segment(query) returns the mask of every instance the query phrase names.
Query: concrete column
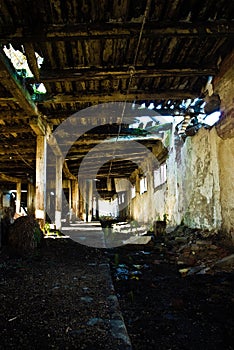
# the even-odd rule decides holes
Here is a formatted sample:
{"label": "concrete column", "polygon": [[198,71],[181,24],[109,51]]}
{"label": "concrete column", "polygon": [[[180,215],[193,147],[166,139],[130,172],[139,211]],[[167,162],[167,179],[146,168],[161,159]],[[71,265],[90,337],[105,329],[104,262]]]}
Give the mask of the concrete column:
{"label": "concrete column", "polygon": [[34,213],[35,209],[34,200],[35,192],[34,185],[32,183],[28,182],[27,191],[27,208],[28,214],[30,214]]}
{"label": "concrete column", "polygon": [[21,182],[17,182],[16,187],[17,192],[16,197],[16,214],[20,214],[21,210]]}
{"label": "concrete column", "polygon": [[36,158],[36,185],[35,206],[35,216],[40,222],[41,226],[43,226],[45,222],[46,214],[45,216],[46,200],[46,151],[47,147],[46,138],[45,136],[37,136]]}
{"label": "concrete column", "polygon": [[61,222],[62,202],[62,190],[63,192],[62,185],[62,172],[63,162],[63,158],[59,156],[57,156],[56,159],[56,169],[55,188],[55,194],[56,192],[55,201],[55,221],[56,229],[60,230],[61,228]]}

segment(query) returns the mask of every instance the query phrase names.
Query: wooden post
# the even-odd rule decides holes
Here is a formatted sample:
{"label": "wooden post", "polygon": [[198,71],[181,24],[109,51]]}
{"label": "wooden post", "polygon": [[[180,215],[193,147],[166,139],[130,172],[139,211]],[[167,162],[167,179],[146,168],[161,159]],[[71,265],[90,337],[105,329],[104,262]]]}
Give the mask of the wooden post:
{"label": "wooden post", "polygon": [[17,192],[16,199],[16,214],[19,214],[20,216],[21,210],[21,182],[17,182],[16,187]]}
{"label": "wooden post", "polygon": [[82,180],[80,187],[81,185],[81,191],[83,199],[82,204],[82,219],[85,221],[87,221],[87,208],[86,204],[87,200],[87,191],[86,180]]}
{"label": "wooden post", "polygon": [[72,203],[72,207],[73,213],[75,217],[78,217],[79,213],[78,212],[79,194],[78,180],[71,180],[71,189]]}
{"label": "wooden post", "polygon": [[92,220],[92,206],[93,190],[93,184],[92,180],[87,180],[87,196],[86,200],[87,204],[86,208],[87,208],[86,214],[87,222],[91,222]]}
{"label": "wooden post", "polygon": [[78,208],[79,212],[79,218],[83,220],[83,199],[84,201],[83,197],[83,193],[81,192],[82,182],[81,180],[78,185],[79,187],[79,204]]}
{"label": "wooden post", "polygon": [[35,207],[35,216],[38,221],[39,221],[41,226],[45,225],[45,221],[46,193],[46,151],[47,145],[45,136],[37,136],[36,160],[36,186]]}
{"label": "wooden post", "polygon": [[28,182],[27,193],[27,208],[28,214],[30,214],[34,213],[35,209],[34,204],[34,198],[35,192],[34,185],[30,182]]}
{"label": "wooden post", "polygon": [[63,159],[61,156],[57,156],[56,159],[56,170],[55,189],[56,194],[55,199],[55,221],[56,229],[60,230],[61,228],[61,222],[62,202],[62,190],[63,192],[62,183],[62,173],[63,163]]}

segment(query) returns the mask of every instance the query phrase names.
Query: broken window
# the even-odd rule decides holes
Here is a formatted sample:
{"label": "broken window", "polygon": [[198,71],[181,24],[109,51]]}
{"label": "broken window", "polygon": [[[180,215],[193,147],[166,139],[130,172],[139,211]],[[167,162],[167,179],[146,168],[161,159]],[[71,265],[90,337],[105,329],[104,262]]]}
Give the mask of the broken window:
{"label": "broken window", "polygon": [[131,197],[132,199],[136,197],[136,186],[135,185],[131,187]]}
{"label": "broken window", "polygon": [[140,194],[142,194],[146,192],[147,192],[147,180],[146,176],[145,176],[141,178],[140,181]]}

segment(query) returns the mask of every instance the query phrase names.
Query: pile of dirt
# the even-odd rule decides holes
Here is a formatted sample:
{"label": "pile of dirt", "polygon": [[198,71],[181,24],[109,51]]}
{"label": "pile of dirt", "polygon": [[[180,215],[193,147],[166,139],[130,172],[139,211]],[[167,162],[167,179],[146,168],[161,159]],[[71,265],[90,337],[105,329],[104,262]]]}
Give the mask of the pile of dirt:
{"label": "pile of dirt", "polygon": [[33,216],[23,216],[16,219],[14,223],[9,226],[9,230],[7,243],[10,250],[12,254],[16,254],[21,255],[31,254],[34,250],[36,248],[41,244],[43,237],[43,233],[40,228],[38,223]]}

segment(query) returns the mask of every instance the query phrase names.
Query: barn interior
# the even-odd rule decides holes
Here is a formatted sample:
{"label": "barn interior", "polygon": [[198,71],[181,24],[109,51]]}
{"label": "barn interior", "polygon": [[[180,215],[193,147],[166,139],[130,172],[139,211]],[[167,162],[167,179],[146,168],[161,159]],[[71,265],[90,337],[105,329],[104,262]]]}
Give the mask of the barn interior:
{"label": "barn interior", "polygon": [[72,212],[73,220],[91,221],[103,217],[124,220],[135,220],[149,225],[166,214],[169,226],[175,226],[183,222],[188,226],[211,230],[222,230],[233,239],[234,206],[232,194],[233,174],[233,38],[234,30],[232,2],[220,1],[134,1],[101,1],[97,4],[93,1],[45,1],[32,4],[28,1],[2,1],[0,30],[1,50],[0,113],[1,151],[1,218],[7,207],[12,207],[15,214],[22,215],[31,212],[43,223],[50,221],[60,230],[67,212]]}
{"label": "barn interior", "polygon": [[[233,197],[234,165],[234,2],[222,0],[41,0],[0,0],[0,266],[1,344],[4,349],[124,349],[128,350],[173,349],[233,349],[233,285],[234,201]],[[22,248],[23,257],[13,257],[7,247],[10,241],[14,248]],[[127,330],[114,295],[114,286],[117,291]],[[41,231],[45,240],[41,249]],[[109,281],[110,272],[115,286]]]}

